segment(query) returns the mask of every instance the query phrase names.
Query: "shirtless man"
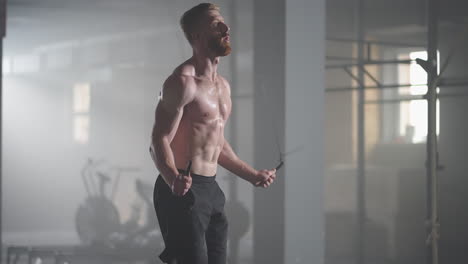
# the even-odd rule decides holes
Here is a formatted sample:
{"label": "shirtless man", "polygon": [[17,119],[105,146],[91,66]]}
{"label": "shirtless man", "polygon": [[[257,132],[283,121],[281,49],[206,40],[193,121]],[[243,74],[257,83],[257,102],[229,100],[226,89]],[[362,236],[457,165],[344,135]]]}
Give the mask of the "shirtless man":
{"label": "shirtless man", "polygon": [[[154,193],[154,204],[166,248],[160,256],[163,263],[192,264],[226,264],[227,220],[224,211],[225,197],[215,180],[218,164],[256,186],[267,188],[276,177],[275,170],[256,170],[240,159],[234,152],[224,137],[224,126],[231,112],[230,86],[228,82],[216,72],[220,57],[228,55],[231,51],[229,36],[229,30],[216,5],[205,3],[196,6],[184,13],[181,19],[181,26],[193,50],[193,56],[176,68],[164,83],[162,97],[157,106],[150,150],[152,158],[161,174],[156,181]],[[189,162],[191,166],[190,171],[185,171]]]}

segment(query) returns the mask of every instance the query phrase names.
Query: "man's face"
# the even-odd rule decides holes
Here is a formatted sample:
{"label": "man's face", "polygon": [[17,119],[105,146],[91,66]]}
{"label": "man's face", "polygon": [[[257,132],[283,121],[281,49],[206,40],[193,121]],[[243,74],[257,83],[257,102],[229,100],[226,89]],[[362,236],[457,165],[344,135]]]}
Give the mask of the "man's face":
{"label": "man's face", "polygon": [[226,56],[230,54],[231,50],[229,32],[229,28],[225,22],[223,17],[220,15],[219,11],[213,10],[207,12],[206,20],[202,24],[201,30],[202,34],[202,38],[204,38],[210,51],[214,52],[216,56]]}

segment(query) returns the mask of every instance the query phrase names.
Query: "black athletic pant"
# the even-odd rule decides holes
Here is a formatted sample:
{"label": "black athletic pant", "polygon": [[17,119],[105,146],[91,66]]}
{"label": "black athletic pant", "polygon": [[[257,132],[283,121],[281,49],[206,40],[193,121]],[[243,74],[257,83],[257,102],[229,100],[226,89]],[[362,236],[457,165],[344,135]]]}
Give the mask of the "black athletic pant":
{"label": "black athletic pant", "polygon": [[165,249],[159,256],[164,263],[172,263],[172,261],[177,260],[177,264],[226,264],[227,232],[228,226],[226,216],[224,212],[225,196],[215,180],[215,176],[211,177],[192,174],[192,185],[189,191],[183,196],[179,196],[173,195],[169,187],[165,182],[160,174],[156,182],[154,192],[154,204],[161,231],[165,244]]}

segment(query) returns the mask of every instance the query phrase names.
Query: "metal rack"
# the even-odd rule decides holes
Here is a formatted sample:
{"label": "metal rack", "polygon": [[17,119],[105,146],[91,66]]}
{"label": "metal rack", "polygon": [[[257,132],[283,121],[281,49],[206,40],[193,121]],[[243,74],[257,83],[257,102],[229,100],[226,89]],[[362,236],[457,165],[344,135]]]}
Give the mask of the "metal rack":
{"label": "metal rack", "polygon": [[[365,104],[375,104],[398,103],[405,101],[420,100],[427,100],[428,110],[428,130],[426,146],[426,201],[427,205],[426,224],[427,241],[426,239],[427,263],[434,264],[439,263],[439,247],[438,243],[439,235],[438,202],[438,170],[443,167],[438,164],[438,151],[436,129],[437,125],[436,112],[436,105],[437,99],[443,97],[468,96],[468,92],[464,91],[439,95],[437,89],[438,85],[443,85],[445,89],[468,85],[468,79],[447,79],[441,77],[454,52],[455,47],[449,50],[447,58],[443,64],[440,73],[437,72],[438,66],[437,58],[438,42],[438,0],[427,0],[427,42],[425,46],[415,43],[404,43],[366,40],[365,24],[363,20],[364,16],[364,0],[356,0],[355,16],[356,24],[356,39],[327,38],[327,41],[336,42],[352,43],[356,45],[357,57],[327,56],[327,70],[340,69],[356,82],[356,86],[327,88],[326,93],[357,91],[357,153],[357,205],[356,210],[357,214],[356,233],[358,240],[356,244],[356,263],[364,263],[365,227],[366,212],[365,181],[365,115],[364,108]],[[409,84],[383,84],[374,77],[365,67],[371,65],[412,64],[417,62],[427,73],[427,82],[428,92],[423,96],[409,96],[386,100],[365,100],[365,90],[371,90],[395,89],[413,86]],[[373,46],[417,47],[426,46],[428,55],[427,61],[421,60],[373,60],[371,51]],[[365,85],[365,77],[373,81],[375,85]]]}

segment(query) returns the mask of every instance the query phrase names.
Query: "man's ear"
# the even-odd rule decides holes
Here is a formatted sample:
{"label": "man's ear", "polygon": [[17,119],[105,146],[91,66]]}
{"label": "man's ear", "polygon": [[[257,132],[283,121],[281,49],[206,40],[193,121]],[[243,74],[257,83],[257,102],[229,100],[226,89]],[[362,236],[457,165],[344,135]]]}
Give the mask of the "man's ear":
{"label": "man's ear", "polygon": [[200,37],[200,33],[198,32],[193,33],[191,35],[192,41],[198,40]]}

